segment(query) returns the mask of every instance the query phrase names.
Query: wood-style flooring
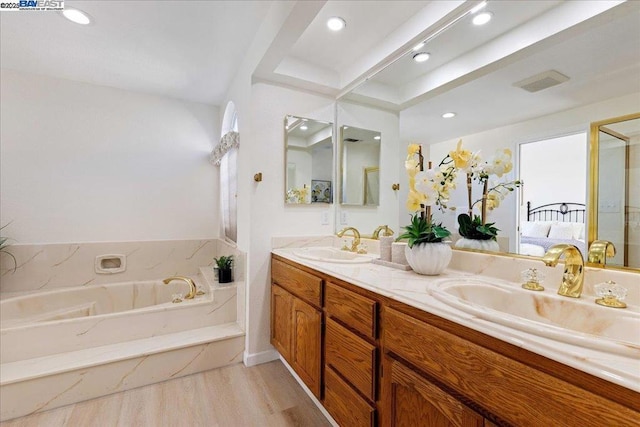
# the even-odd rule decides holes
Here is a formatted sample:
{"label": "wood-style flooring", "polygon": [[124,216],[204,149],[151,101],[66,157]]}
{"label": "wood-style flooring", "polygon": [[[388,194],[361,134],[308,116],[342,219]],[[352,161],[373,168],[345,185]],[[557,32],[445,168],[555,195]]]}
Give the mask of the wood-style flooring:
{"label": "wood-style flooring", "polygon": [[247,368],[242,363],[139,388],[3,422],[0,427],[184,427],[202,427],[305,426],[331,426],[280,361],[269,363]]}

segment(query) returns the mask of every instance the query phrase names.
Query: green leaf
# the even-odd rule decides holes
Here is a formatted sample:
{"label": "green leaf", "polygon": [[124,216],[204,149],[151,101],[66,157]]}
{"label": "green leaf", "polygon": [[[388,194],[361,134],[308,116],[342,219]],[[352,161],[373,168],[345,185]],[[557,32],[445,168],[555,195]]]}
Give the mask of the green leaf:
{"label": "green leaf", "polygon": [[418,244],[425,243],[435,243],[440,242],[451,234],[441,223],[436,224],[432,222],[432,218],[428,221],[417,214],[414,214],[411,219],[410,225],[404,227],[404,233],[399,236],[397,240],[407,240],[408,246],[411,247]]}
{"label": "green leaf", "polygon": [[220,270],[229,270],[232,268],[233,264],[233,255],[229,255],[231,256],[222,256],[218,258],[214,258],[214,260],[217,266]]}
{"label": "green leaf", "polygon": [[494,227],[495,223],[487,223],[483,225],[480,216],[475,215],[472,220],[468,214],[461,214],[458,216],[459,230],[459,234],[463,237],[470,239],[481,240],[495,240],[498,232],[500,230]]}

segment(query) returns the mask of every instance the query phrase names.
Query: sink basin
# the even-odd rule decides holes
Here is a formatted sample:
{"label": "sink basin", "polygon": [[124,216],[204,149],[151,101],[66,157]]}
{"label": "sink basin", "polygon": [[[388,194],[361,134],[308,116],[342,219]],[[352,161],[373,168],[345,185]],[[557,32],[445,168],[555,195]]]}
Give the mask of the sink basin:
{"label": "sink basin", "polygon": [[598,350],[640,357],[640,313],[628,309],[614,309],[596,305],[592,298],[575,299],[559,296],[551,291],[535,292],[524,290],[520,286],[476,279],[452,279],[443,281],[430,291],[436,299],[450,306],[474,315],[482,319],[555,340]]}
{"label": "sink basin", "polygon": [[294,255],[306,259],[317,261],[339,263],[368,263],[377,257],[370,254],[359,254],[338,249],[331,247],[309,247],[307,248],[302,248],[294,250]]}

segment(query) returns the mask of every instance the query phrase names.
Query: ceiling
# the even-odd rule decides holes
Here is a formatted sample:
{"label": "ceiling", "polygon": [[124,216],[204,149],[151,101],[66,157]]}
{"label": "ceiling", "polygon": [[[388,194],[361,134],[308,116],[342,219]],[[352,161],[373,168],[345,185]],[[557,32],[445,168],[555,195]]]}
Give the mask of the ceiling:
{"label": "ceiling", "polygon": [[[469,12],[480,0],[419,1],[363,0],[339,1],[314,0],[296,1],[262,0],[246,1],[79,1],[67,0],[64,6],[82,9],[94,18],[93,24],[84,27],[69,22],[56,12],[0,13],[0,65],[5,68],[220,106],[241,66],[251,69],[253,81],[266,81],[403,112],[404,123],[424,123],[425,118],[439,116],[443,111],[454,107],[459,114],[453,130],[438,125],[439,133],[429,137],[442,138],[463,127],[461,117],[466,109],[478,123],[498,122],[497,117],[526,118],[522,105],[532,104],[532,98],[512,89],[510,84],[540,70],[540,64],[554,64],[555,68],[571,77],[570,83],[558,86],[559,91],[539,91],[535,104],[556,102],[559,109],[594,98],[607,90],[619,91],[629,79],[629,70],[637,72],[640,31],[637,14],[640,1],[614,8],[631,11],[624,27],[609,25],[604,17],[595,25],[602,33],[592,34],[579,26],[618,2],[610,1],[490,0],[486,8],[494,13],[494,20],[482,29],[468,26]],[[419,69],[407,53],[417,42],[430,39],[425,49],[433,56]],[[594,39],[594,50],[566,52],[574,38]],[[348,22],[345,30],[334,34],[324,25],[329,16],[341,16]],[[586,91],[580,72],[591,82],[605,80],[595,91]],[[486,101],[504,106],[489,118]],[[628,39],[611,49],[611,41],[624,31]],[[611,79],[613,63],[621,72]],[[602,59],[591,66],[595,53]]]}
{"label": "ceiling", "polygon": [[0,17],[1,65],[5,68],[78,81],[211,104],[219,104],[252,41],[263,18],[270,6],[270,1],[65,1],[65,7],[75,7],[88,13],[95,21],[86,26],[71,23],[56,12],[3,12]]}
{"label": "ceiling", "polygon": [[[219,0],[199,1],[115,1],[79,1],[67,0],[64,7],[75,7],[89,14],[94,19],[90,25],[83,26],[71,23],[56,12],[16,12],[0,14],[0,65],[4,68],[216,105],[220,104],[243,62],[256,56],[254,78],[277,82],[336,96],[344,87],[362,74],[371,62],[379,62],[378,54],[371,54],[385,42],[389,45],[383,52],[394,52],[399,42],[388,43],[387,39],[434,1],[332,1],[318,0],[296,1],[223,1]],[[327,17],[337,15],[347,19],[347,28],[339,33],[332,33],[325,25]],[[353,77],[345,77],[346,69]]]}
{"label": "ceiling", "polygon": [[[424,50],[432,54],[432,58],[424,64],[415,63],[409,54],[398,60],[347,95],[344,99],[376,105],[400,112],[401,140],[432,144],[626,95],[640,92],[640,2],[599,2],[583,1],[565,2],[497,1],[488,3],[486,9],[494,13],[493,19],[487,26],[486,34],[469,24],[469,15],[428,43]],[[514,86],[516,82],[549,70],[556,70],[570,78],[567,82],[533,93]],[[452,119],[443,119],[442,114],[452,111],[458,115]]]}

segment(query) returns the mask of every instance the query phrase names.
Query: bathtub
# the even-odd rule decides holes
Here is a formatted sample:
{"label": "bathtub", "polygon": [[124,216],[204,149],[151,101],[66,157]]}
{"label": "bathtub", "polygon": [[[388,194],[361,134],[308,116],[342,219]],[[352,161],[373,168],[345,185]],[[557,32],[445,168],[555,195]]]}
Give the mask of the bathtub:
{"label": "bathtub", "polygon": [[160,280],[140,281],[61,289],[8,298],[0,301],[0,390],[2,394],[0,420],[4,420],[196,372],[241,361],[244,348],[244,333],[237,325],[236,310],[237,298],[235,286],[216,287],[199,274],[194,280],[206,294],[178,303],[172,303],[174,294],[190,292],[184,281],[174,281],[166,285]]}
{"label": "bathtub", "polygon": [[[174,281],[166,285],[161,280],[151,281],[128,282],[88,287],[67,288],[0,300],[0,337],[1,343],[0,360],[4,363],[100,346],[202,327],[219,323],[216,315],[220,310],[211,311],[215,307],[220,308],[220,304],[213,305],[213,293],[208,289],[204,295],[178,303],[172,303],[172,295],[179,293],[186,294],[189,290],[188,285],[181,281]],[[195,278],[197,285],[206,290],[201,281]]]}

